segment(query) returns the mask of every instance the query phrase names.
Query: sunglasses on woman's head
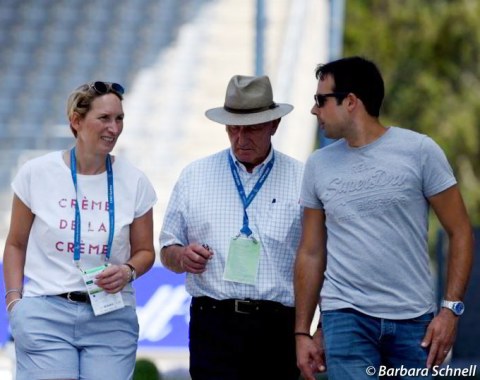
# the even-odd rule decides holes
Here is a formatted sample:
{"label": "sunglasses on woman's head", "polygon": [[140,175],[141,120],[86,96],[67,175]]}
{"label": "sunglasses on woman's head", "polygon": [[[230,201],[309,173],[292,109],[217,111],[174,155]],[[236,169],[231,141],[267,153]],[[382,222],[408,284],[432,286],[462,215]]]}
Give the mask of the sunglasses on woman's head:
{"label": "sunglasses on woman's head", "polygon": [[123,95],[125,91],[124,90],[123,86],[117,83],[112,82],[110,82],[97,81],[90,84],[90,88],[93,88],[98,94],[102,95],[112,91],[121,95]]}

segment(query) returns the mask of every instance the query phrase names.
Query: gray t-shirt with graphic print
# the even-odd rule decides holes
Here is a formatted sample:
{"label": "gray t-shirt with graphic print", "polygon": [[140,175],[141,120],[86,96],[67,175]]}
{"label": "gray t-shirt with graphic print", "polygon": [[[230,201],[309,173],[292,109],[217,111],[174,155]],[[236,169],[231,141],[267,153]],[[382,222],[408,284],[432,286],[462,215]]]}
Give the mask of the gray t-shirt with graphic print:
{"label": "gray t-shirt with graphic print", "polygon": [[352,148],[342,139],[312,153],[307,162],[305,169],[300,202],[305,207],[324,210],[326,216],[327,238],[327,265],[324,282],[321,292],[321,306],[323,311],[347,308],[353,308],[370,316],[392,319],[406,319],[415,317],[435,310],[433,283],[430,270],[427,239],[429,205],[427,199],[457,184],[452,170],[441,148],[429,137],[412,131],[396,127],[389,127],[385,134],[371,144],[358,148]]}

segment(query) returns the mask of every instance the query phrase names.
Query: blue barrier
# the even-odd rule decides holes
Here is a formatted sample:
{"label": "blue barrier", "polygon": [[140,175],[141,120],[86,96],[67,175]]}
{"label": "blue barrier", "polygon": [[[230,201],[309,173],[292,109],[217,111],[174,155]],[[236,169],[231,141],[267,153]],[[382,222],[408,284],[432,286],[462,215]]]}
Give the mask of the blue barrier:
{"label": "blue barrier", "polygon": [[[149,272],[135,281],[134,285],[137,295],[137,310],[140,328],[139,347],[164,348],[188,348],[188,330],[190,297],[184,287],[185,276],[173,273],[161,266],[154,266]],[[8,315],[6,311],[4,297],[0,295],[0,345],[4,344],[9,338]],[[0,263],[0,278],[3,291],[3,265]]]}

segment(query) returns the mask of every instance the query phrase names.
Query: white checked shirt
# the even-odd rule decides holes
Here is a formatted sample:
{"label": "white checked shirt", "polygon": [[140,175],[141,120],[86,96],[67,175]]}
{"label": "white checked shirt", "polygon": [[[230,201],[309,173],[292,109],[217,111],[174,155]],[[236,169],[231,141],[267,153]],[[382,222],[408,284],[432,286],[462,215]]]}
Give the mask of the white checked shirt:
{"label": "white checked shirt", "polygon": [[[299,197],[303,171],[303,163],[277,151],[271,151],[265,162],[254,168],[253,173],[248,173],[244,166],[236,160],[231,151],[228,149],[191,163],[183,170],[173,190],[165,215],[160,238],[160,247],[176,244],[185,246],[191,243],[208,244],[214,254],[212,259],[208,262],[206,271],[201,274],[186,274],[186,289],[193,296],[207,296],[217,299],[241,299],[245,298],[276,301],[288,306],[294,306],[293,285],[293,269],[296,251],[300,239],[302,209],[299,203]],[[229,164],[228,154],[232,155],[237,166],[247,197],[261,175],[266,164],[274,157],[274,165],[267,179],[247,210],[249,225],[254,237],[262,243],[256,285],[250,285],[222,280],[231,238],[239,234],[243,224],[243,205],[236,188]]]}

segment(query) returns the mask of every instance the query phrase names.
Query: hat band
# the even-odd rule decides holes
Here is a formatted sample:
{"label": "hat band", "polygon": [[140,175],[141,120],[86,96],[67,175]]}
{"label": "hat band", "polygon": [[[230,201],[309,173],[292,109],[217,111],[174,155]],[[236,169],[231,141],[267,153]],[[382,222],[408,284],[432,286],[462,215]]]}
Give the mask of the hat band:
{"label": "hat band", "polygon": [[239,114],[243,114],[256,113],[269,110],[278,107],[277,103],[272,103],[271,105],[264,107],[255,108],[247,109],[238,109],[229,107],[225,105],[224,106],[223,108],[227,111],[231,113]]}

